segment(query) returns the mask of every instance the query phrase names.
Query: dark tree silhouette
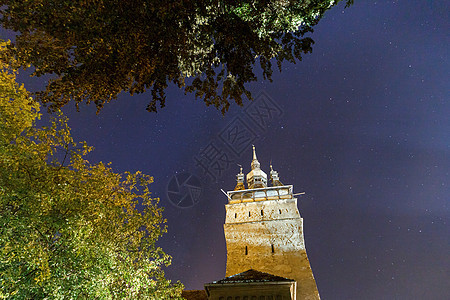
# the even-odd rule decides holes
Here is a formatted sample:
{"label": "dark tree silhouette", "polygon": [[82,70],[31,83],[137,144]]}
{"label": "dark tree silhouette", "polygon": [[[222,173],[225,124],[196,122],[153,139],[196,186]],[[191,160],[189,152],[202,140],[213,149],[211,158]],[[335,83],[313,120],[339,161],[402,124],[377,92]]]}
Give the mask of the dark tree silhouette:
{"label": "dark tree silhouette", "polygon": [[[0,0],[0,22],[3,27],[17,32],[16,41],[10,49],[24,66],[33,66],[35,76],[50,74],[55,75],[43,91],[37,92],[36,97],[51,108],[61,107],[70,101],[89,103],[93,101],[99,110],[122,91],[132,94],[151,90],[152,99],[146,110],[156,111],[158,102],[161,108],[165,103],[165,90],[171,82],[203,99],[207,105],[213,105],[224,113],[228,110],[231,100],[242,106],[244,96],[251,98],[250,92],[245,88],[245,84],[257,80],[254,68],[260,65],[264,79],[271,81],[272,64],[275,60],[280,70],[283,61],[294,63],[312,50],[313,40],[305,35],[317,24],[325,12],[342,0],[247,0],[243,1],[231,0],[86,0],[82,1],[62,0]],[[346,0],[348,6],[354,1]]]}

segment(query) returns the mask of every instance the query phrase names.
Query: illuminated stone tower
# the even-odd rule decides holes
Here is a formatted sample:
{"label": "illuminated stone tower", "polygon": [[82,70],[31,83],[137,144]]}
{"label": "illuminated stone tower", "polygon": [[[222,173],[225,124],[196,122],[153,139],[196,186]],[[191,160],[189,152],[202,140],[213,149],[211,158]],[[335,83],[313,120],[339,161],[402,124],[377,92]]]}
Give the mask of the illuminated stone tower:
{"label": "illuminated stone tower", "polygon": [[245,188],[244,175],[241,170],[237,177],[237,185],[234,191],[227,192],[228,200],[226,207],[226,220],[224,226],[227,250],[226,277],[252,269],[295,280],[297,284],[296,299],[320,299],[313,274],[307,257],[303,234],[303,221],[297,207],[297,199],[293,197],[293,185],[283,185],[278,177],[278,173],[271,168],[270,177],[273,186],[267,186],[267,175],[261,169],[253,146],[253,159],[251,165],[251,170],[247,175],[248,189]]}

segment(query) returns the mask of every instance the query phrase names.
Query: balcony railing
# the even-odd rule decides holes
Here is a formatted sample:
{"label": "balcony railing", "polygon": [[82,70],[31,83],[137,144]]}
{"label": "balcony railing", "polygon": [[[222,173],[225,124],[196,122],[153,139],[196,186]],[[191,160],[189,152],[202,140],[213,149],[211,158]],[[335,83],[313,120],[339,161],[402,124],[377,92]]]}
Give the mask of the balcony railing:
{"label": "balcony railing", "polygon": [[232,191],[227,192],[228,199],[230,204],[235,203],[246,202],[261,201],[268,200],[289,199],[293,198],[293,185],[286,185],[284,186],[277,186],[251,189]]}

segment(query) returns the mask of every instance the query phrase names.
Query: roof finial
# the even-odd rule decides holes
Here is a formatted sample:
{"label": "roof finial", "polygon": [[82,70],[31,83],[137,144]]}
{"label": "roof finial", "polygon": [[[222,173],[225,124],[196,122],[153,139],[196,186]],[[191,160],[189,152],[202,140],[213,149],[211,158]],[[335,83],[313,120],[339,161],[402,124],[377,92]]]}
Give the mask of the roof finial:
{"label": "roof finial", "polygon": [[253,148],[253,160],[257,160],[255,146],[253,145],[252,144]]}

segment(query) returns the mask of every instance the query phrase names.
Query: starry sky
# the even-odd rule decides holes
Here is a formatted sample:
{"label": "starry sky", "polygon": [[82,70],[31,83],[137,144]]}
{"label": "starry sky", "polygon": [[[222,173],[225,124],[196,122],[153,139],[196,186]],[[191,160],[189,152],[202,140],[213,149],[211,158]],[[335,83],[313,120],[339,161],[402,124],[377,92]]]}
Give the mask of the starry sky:
{"label": "starry sky", "polygon": [[[82,106],[78,113],[72,104],[65,107],[75,139],[86,141],[96,149],[89,157],[91,162],[110,162],[117,172],[140,170],[155,177],[151,189],[164,208],[169,232],[160,240],[160,246],[173,257],[172,265],[166,271],[167,277],[183,282],[187,289],[203,289],[203,284],[225,277],[226,250],[223,228],[226,198],[219,189],[233,190],[239,163],[249,173],[251,158],[251,144],[255,144],[262,169],[268,173],[270,161],[279,173],[282,183],[294,185],[294,192],[307,192],[298,198],[299,211],[304,219],[305,242],[309,259],[322,299],[450,299],[450,212],[449,207],[450,179],[449,27],[449,1],[431,0],[366,1],[345,9],[342,4],[329,11],[315,29],[313,52],[296,64],[285,64],[281,73],[274,71],[273,83],[261,81],[248,86],[257,99],[241,108],[234,105],[225,116],[171,85],[167,91],[167,105],[156,114],[144,111],[150,97],[149,93],[136,96],[122,95],[96,115],[94,106]],[[22,77],[30,90],[38,88],[41,81]]]}

